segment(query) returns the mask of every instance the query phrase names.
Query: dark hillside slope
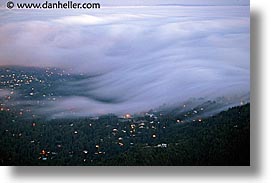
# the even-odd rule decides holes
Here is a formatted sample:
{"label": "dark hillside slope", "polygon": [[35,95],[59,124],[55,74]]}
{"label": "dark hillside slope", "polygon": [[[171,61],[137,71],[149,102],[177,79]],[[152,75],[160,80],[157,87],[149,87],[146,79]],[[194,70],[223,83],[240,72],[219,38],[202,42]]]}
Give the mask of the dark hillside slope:
{"label": "dark hillside slope", "polygon": [[217,166],[250,166],[250,104],[239,107],[235,107],[210,118],[204,119],[201,123],[195,122],[175,125],[170,127],[167,131],[167,134],[159,141],[165,143],[169,143],[168,148],[154,147],[143,147],[132,149],[126,153],[121,154],[119,157],[103,162],[109,165],[178,165],[197,166],[195,165],[204,166],[210,165]]}

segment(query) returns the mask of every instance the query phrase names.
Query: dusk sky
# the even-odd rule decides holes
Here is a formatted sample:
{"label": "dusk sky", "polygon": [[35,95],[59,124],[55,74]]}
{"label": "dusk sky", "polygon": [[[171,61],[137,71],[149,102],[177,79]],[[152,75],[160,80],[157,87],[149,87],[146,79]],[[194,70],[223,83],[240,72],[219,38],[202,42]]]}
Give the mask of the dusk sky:
{"label": "dusk sky", "polygon": [[[0,12],[0,65],[14,65],[43,67],[45,66],[69,69],[76,73],[84,73],[92,75],[100,74],[101,76],[76,84],[92,97],[72,96],[64,99],[56,105],[42,110],[55,111],[61,111],[68,105],[73,105],[82,111],[80,115],[91,113],[95,114],[103,112],[121,113],[123,111],[136,112],[156,107],[165,103],[171,103],[187,100],[192,97],[200,97],[213,98],[221,96],[236,96],[250,93],[250,29],[249,6],[200,6],[194,7],[186,6],[178,6],[164,7],[152,6],[141,8],[103,8],[99,10],[80,11],[76,10],[65,11],[4,10]],[[210,0],[206,2],[201,0],[186,1],[172,0],[168,4],[227,5],[249,5],[249,0]],[[132,5],[141,4],[146,5],[163,4],[168,2],[163,0],[155,1],[126,1],[119,1],[119,5]],[[111,103],[104,103],[97,101],[91,96],[96,96],[121,102]],[[74,87],[76,83],[71,83],[69,87]],[[118,1],[107,1],[112,4]]]}

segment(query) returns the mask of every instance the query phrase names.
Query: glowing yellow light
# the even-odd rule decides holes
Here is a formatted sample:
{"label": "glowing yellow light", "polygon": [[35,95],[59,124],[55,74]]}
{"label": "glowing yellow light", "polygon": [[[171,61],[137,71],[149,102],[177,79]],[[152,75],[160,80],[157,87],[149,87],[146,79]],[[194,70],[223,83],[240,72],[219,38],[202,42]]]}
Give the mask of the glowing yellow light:
{"label": "glowing yellow light", "polygon": [[46,153],[45,149],[44,151],[43,149],[40,154],[45,155]]}
{"label": "glowing yellow light", "polygon": [[125,117],[126,118],[128,119],[131,118],[131,114],[126,114]]}
{"label": "glowing yellow light", "polygon": [[118,142],[119,146],[124,146],[124,144],[123,143],[119,143]]}

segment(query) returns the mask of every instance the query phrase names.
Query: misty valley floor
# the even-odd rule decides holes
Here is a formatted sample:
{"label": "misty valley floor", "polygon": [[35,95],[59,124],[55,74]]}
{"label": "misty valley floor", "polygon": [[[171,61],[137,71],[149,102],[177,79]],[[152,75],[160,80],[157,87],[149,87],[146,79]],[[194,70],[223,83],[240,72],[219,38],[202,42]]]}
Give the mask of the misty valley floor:
{"label": "misty valley floor", "polygon": [[165,114],[148,112],[142,116],[135,117],[129,115],[124,118],[120,118],[114,115],[107,115],[96,118],[68,119],[62,119],[47,121],[22,119],[10,112],[4,111],[0,111],[0,133],[1,137],[0,144],[0,165],[71,165],[75,166],[80,165],[96,166],[109,165],[132,166],[139,165],[143,166],[148,165],[227,165],[235,165],[250,166],[250,105],[246,104],[220,113],[215,116],[201,119],[196,121],[186,122],[182,123],[180,117],[170,112]]}

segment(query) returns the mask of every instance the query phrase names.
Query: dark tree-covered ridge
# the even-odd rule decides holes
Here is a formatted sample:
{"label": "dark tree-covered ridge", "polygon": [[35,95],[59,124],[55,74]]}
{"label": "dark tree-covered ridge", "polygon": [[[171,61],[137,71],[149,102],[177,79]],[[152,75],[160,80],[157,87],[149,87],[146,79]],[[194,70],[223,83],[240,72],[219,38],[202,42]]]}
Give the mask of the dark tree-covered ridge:
{"label": "dark tree-covered ridge", "polygon": [[178,123],[173,114],[159,116],[151,114],[137,117],[121,118],[114,115],[106,115],[98,118],[66,119],[60,119],[48,121],[23,119],[9,112],[4,111],[0,112],[0,165],[48,165],[52,166],[59,165],[85,165],[90,166],[103,165],[140,166],[151,165],[242,165],[248,166],[250,163],[250,104],[241,106],[232,108],[227,111],[222,112],[212,117],[205,118],[192,122]]}

